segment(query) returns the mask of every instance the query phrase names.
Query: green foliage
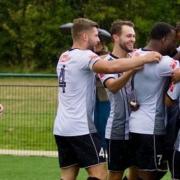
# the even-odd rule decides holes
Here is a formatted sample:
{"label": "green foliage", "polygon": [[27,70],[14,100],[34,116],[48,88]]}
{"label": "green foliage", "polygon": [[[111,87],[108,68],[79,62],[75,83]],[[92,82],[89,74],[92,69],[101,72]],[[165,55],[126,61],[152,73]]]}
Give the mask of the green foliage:
{"label": "green foliage", "polygon": [[71,37],[60,32],[59,26],[64,23],[72,22],[74,18],[81,17],[86,17],[97,21],[101,27],[109,30],[111,23],[116,19],[130,20],[135,23],[137,35],[137,42],[138,46],[143,46],[146,41],[148,33],[153,24],[158,21],[163,21],[168,22],[174,25],[179,19],[179,9],[180,5],[179,0],[125,0],[90,0],[15,0],[0,0],[0,55],[1,71],[9,69],[11,70],[15,67],[21,71],[29,72],[36,71],[47,71],[52,72],[55,68],[59,54],[60,53],[71,45]]}

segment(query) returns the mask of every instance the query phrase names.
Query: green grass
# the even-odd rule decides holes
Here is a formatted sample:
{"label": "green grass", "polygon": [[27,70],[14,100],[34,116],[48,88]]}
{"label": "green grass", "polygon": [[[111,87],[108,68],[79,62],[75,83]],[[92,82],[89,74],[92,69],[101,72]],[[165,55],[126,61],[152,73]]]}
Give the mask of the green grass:
{"label": "green grass", "polygon": [[[53,124],[56,112],[57,102],[57,79],[53,78],[48,79],[44,78],[0,78],[0,103],[2,103],[5,109],[4,113],[0,117],[0,149],[12,149],[35,150],[55,150],[56,148],[52,132]],[[20,84],[22,86],[16,86]]]}
{"label": "green grass", "polygon": [[[0,159],[0,180],[50,180],[58,180],[60,175],[59,167],[57,158],[37,157],[28,157],[8,156],[2,156],[1,154]],[[81,169],[79,174],[77,180],[84,180],[87,178],[87,174],[85,170]],[[170,180],[170,173],[168,173],[161,179],[164,180]]]}
{"label": "green grass", "polygon": [[[5,110],[4,114],[0,118],[0,149],[11,149],[34,150],[56,150],[54,139],[52,133],[52,129],[55,115],[56,111],[57,101],[57,88],[55,87],[57,85],[57,80],[52,78],[48,79],[32,78],[0,78],[0,85],[28,85],[27,87],[4,86],[0,86],[0,103],[4,104]],[[57,158],[33,157],[0,156],[0,180],[54,180],[59,178],[59,173],[58,162]],[[83,169],[79,175],[77,179],[82,180],[86,179],[87,174]],[[169,172],[162,180],[170,180],[170,175]],[[44,85],[44,87],[29,87],[29,85],[35,86],[40,85]],[[47,85],[50,86],[54,86],[54,87],[46,87]]]}
{"label": "green grass", "polygon": [[[37,157],[28,157],[8,156],[0,156],[0,180],[59,180],[60,172],[57,158]],[[77,179],[80,180],[85,180],[88,174],[84,171],[86,170],[81,170]]]}

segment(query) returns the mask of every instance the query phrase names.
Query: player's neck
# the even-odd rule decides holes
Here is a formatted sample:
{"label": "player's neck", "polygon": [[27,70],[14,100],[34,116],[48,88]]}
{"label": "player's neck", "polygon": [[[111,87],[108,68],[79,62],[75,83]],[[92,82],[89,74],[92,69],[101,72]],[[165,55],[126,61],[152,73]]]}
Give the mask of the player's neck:
{"label": "player's neck", "polygon": [[123,50],[118,47],[114,46],[112,53],[114,55],[117,57],[121,58],[126,57],[127,57],[128,52],[127,54],[127,52]]}
{"label": "player's neck", "polygon": [[88,48],[84,45],[84,43],[77,42],[73,42],[72,49],[79,49],[84,50]]}
{"label": "player's neck", "polygon": [[160,47],[159,42],[151,40],[152,41],[148,41],[150,42],[142,49],[146,50],[153,51],[161,52],[161,48]]}

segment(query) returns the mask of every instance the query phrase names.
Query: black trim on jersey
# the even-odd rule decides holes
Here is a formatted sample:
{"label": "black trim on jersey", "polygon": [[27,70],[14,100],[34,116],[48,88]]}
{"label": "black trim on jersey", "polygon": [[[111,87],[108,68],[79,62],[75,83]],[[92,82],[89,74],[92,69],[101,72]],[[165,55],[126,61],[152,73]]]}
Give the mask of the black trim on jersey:
{"label": "black trim on jersey", "polygon": [[118,59],[120,58],[111,53],[109,53],[110,56],[116,59]]}
{"label": "black trim on jersey", "polygon": [[172,99],[167,92],[166,94],[169,98],[169,99],[175,103],[178,103],[178,99]]}
{"label": "black trim on jersey", "polygon": [[92,69],[94,65],[95,64],[101,59],[97,59],[92,65]]}
{"label": "black trim on jersey", "polygon": [[152,50],[144,48],[141,48],[142,51],[154,51]]}
{"label": "black trim on jersey", "polygon": [[78,49],[79,48],[71,48],[67,51],[70,51]]}
{"label": "black trim on jersey", "polygon": [[[130,113],[131,113],[129,104],[127,90],[126,86],[125,84],[124,88],[127,98],[126,99],[128,112],[128,113],[130,117]],[[132,88],[132,87],[131,86],[131,88]],[[132,89],[131,90],[132,92]]]}
{"label": "black trim on jersey", "polygon": [[105,84],[107,80],[112,79],[116,79],[113,77],[108,77],[108,78],[104,80],[103,85],[106,89],[107,88]]}

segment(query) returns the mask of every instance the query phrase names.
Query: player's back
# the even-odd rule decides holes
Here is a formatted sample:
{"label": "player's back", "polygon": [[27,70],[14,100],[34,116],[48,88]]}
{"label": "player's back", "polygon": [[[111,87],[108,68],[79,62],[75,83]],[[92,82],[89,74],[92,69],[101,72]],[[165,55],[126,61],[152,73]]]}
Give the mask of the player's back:
{"label": "player's back", "polygon": [[[168,56],[163,56],[160,62],[158,63],[145,64],[143,69],[137,72],[134,77],[134,88],[137,98],[137,100],[140,106],[138,110],[131,113],[130,122],[130,131],[135,133],[140,132],[146,134],[161,134],[165,133],[165,113],[164,96],[166,83],[167,81],[167,77],[170,76],[173,70],[176,66],[176,61],[173,60],[173,59]],[[148,53],[148,51],[144,51],[143,49],[136,51],[141,55]]]}

